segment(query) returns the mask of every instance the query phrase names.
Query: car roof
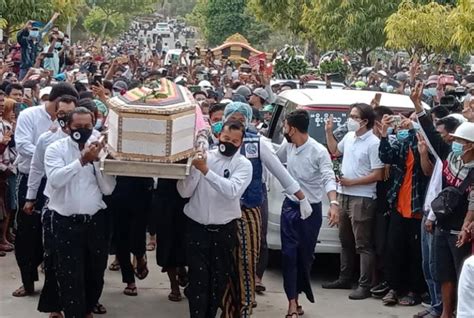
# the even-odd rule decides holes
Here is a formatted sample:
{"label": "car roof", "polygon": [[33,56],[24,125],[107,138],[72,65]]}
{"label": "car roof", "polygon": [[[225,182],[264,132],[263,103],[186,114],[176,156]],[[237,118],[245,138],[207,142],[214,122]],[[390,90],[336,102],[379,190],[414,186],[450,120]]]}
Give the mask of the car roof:
{"label": "car roof", "polygon": [[[287,90],[280,93],[278,97],[288,100],[300,106],[348,106],[357,103],[363,103],[370,104],[376,93],[381,93],[382,95],[380,103],[380,106],[387,106],[393,108],[402,108],[413,109],[414,105],[409,96],[405,95],[371,91],[355,90],[349,90],[313,89],[297,89],[293,90]],[[429,110],[428,104],[423,103],[423,106]]]}
{"label": "car roof", "polygon": [[[310,84],[314,85],[323,86],[325,87],[326,86],[326,82],[325,81],[315,80],[311,80],[306,83],[306,84]],[[346,87],[347,86],[343,83],[339,82],[331,82],[331,85],[334,86],[342,87]]]}

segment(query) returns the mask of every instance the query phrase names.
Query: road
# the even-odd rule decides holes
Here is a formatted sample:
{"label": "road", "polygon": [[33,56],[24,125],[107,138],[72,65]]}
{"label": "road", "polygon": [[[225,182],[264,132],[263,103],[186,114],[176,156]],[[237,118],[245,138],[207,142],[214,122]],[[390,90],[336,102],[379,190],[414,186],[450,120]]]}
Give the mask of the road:
{"label": "road", "polygon": [[[149,252],[148,256],[150,268],[150,275],[143,281],[138,281],[139,293],[138,297],[130,297],[122,294],[124,286],[121,282],[121,276],[119,272],[106,271],[105,286],[101,301],[109,311],[103,318],[118,317],[188,317],[188,311],[187,302],[173,303],[166,299],[169,292],[167,276],[161,272],[154,262],[155,254]],[[421,306],[409,308],[399,306],[390,308],[383,306],[379,300],[371,299],[360,301],[352,301],[347,298],[348,291],[321,290],[321,281],[334,278],[337,274],[337,260],[332,257],[318,256],[313,271],[313,290],[316,296],[316,303],[312,304],[305,300],[301,301],[306,313],[304,318],[321,318],[325,317],[338,318],[374,318],[378,317],[397,318],[411,317],[417,312],[422,310]],[[20,285],[19,273],[13,253],[8,253],[7,257],[0,258],[0,318],[21,318],[48,317],[48,315],[37,312],[38,294],[25,298],[13,298],[10,293]],[[258,305],[253,317],[266,318],[284,317],[287,304],[283,290],[278,258],[275,254],[271,260],[272,265],[265,275],[266,295],[257,297]],[[42,282],[37,285],[37,290],[42,286]],[[41,274],[41,280],[45,276]]]}

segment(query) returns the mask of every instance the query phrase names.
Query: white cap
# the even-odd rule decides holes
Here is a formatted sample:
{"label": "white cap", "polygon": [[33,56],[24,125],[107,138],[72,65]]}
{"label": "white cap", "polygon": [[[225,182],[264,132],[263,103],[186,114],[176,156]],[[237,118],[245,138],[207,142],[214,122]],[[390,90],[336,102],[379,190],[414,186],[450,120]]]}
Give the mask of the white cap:
{"label": "white cap", "polygon": [[472,142],[474,143],[474,123],[468,122],[464,122],[457,128],[454,134],[450,134],[451,136]]}
{"label": "white cap", "polygon": [[52,88],[51,86],[47,86],[45,87],[41,89],[40,88],[40,93],[39,95],[40,99],[45,95],[49,95],[51,92]]}

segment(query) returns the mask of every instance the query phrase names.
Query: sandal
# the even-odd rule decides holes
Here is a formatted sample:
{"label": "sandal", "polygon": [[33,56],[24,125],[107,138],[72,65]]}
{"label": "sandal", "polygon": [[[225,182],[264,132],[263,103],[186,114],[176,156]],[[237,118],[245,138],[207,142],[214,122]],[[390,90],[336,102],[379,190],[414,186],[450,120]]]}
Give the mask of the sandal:
{"label": "sandal", "polygon": [[120,263],[119,265],[118,261],[114,260],[109,266],[108,269],[111,271],[119,271],[120,269]]}
{"label": "sandal", "polygon": [[103,304],[98,303],[93,307],[93,310],[92,310],[94,314],[103,315],[101,314],[106,314],[107,312],[106,308],[102,305]]}
{"label": "sandal", "polygon": [[156,248],[156,242],[149,241],[151,242],[147,243],[146,247],[146,251],[154,251]]}
{"label": "sandal", "polygon": [[143,256],[140,262],[137,259],[137,267],[135,272],[135,276],[140,280],[142,280],[146,278],[148,276],[149,272],[148,268],[147,267],[147,263],[146,256]]}
{"label": "sandal", "polygon": [[172,291],[168,296],[168,299],[173,302],[180,302],[182,299],[181,293],[179,291],[175,292]]}
{"label": "sandal", "polygon": [[189,282],[189,281],[188,277],[186,273],[182,273],[184,274],[178,274],[178,282],[179,286],[183,287],[183,288],[187,286],[188,286]]}
{"label": "sandal", "polygon": [[5,257],[6,255],[7,254],[3,251],[0,251],[0,257]]}
{"label": "sandal", "polygon": [[136,296],[138,295],[137,288],[138,287],[126,287],[123,292],[125,295],[130,296]]}
{"label": "sandal", "polygon": [[302,307],[303,306],[298,305],[297,308],[297,312],[299,316],[303,316],[305,312],[304,311]]}
{"label": "sandal", "polygon": [[0,251],[6,252],[10,252],[14,250],[14,248],[11,244],[3,243],[4,244],[0,244]]}
{"label": "sandal", "polygon": [[295,315],[296,317],[296,318],[298,317],[298,313],[297,312],[293,312],[293,313],[288,314],[284,317],[287,318],[294,318]]}
{"label": "sandal", "polygon": [[387,293],[387,294],[382,300],[384,305],[387,306],[389,306],[396,305],[398,301],[398,296],[396,291],[392,289]]}
{"label": "sandal", "polygon": [[255,291],[257,294],[261,294],[266,291],[266,287],[260,282],[258,282],[255,287]]}
{"label": "sandal", "polygon": [[25,286],[22,286],[20,287],[12,293],[12,296],[17,297],[23,297],[31,295],[35,292],[33,291],[28,291],[23,287]]}
{"label": "sandal", "polygon": [[402,306],[413,306],[417,305],[421,303],[421,297],[418,295],[412,292],[409,292],[407,295],[399,299],[398,304]]}
{"label": "sandal", "polygon": [[57,312],[53,312],[55,313],[50,313],[49,318],[63,318],[65,317],[61,314],[63,313]]}

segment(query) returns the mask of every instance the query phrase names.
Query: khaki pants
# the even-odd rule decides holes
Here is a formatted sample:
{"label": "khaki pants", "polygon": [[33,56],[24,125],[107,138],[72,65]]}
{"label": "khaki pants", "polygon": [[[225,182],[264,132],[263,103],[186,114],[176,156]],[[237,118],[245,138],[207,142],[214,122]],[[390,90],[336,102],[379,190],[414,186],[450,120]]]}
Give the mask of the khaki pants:
{"label": "khaki pants", "polygon": [[340,215],[339,236],[342,248],[340,256],[341,260],[340,276],[340,280],[347,281],[352,281],[354,270],[354,262],[356,254],[360,254],[360,273],[359,286],[366,288],[370,288],[372,284],[372,278],[375,260],[374,237],[375,213],[376,201],[370,198],[345,195],[339,194],[340,209]]}

